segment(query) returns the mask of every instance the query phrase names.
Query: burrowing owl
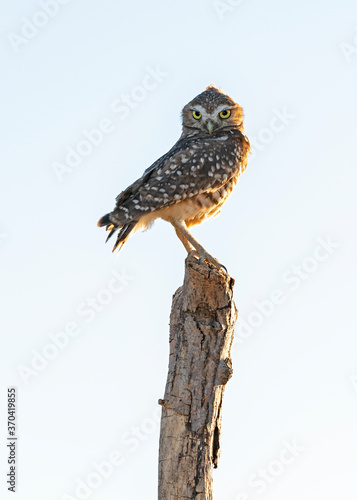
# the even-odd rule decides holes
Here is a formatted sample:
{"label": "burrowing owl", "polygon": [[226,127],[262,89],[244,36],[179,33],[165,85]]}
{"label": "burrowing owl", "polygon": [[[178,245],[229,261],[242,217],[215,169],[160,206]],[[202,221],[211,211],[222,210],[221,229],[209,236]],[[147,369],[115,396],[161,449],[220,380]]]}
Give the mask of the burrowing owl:
{"label": "burrowing owl", "polygon": [[150,226],[156,218],[161,218],[171,223],[174,227],[178,236],[188,252],[195,250],[200,260],[207,259],[219,266],[219,262],[208,253],[187,229],[218,213],[232,191],[240,175],[246,168],[250,144],[243,132],[243,109],[229,97],[213,86],[209,86],[206,90],[197,96],[182,109],[182,135],[172,149],[148,168],[141,177],[118,195],[115,208],[99,220],[98,226],[105,226],[110,233],[107,240],[118,230],[117,238],[113,251],[122,247],[132,233],[138,230],[144,230]]}

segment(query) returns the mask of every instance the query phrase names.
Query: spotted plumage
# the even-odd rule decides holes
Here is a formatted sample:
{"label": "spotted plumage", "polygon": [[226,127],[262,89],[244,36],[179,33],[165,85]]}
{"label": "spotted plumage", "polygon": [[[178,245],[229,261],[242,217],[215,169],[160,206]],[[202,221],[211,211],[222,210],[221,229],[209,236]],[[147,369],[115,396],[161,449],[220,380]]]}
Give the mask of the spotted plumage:
{"label": "spotted plumage", "polygon": [[114,210],[100,219],[98,226],[106,226],[110,232],[108,238],[119,230],[114,249],[122,247],[130,235],[137,230],[145,230],[158,217],[173,223],[177,233],[187,250],[195,248],[201,258],[208,258],[217,263],[198,243],[186,229],[191,226],[200,223],[207,218],[216,215],[232,191],[240,175],[246,168],[250,144],[243,131],[243,115],[241,107],[230,98],[214,87],[209,87],[184,107],[182,112],[183,130],[180,138],[170,151],[160,158],[144,172],[143,176],[118,195]]}

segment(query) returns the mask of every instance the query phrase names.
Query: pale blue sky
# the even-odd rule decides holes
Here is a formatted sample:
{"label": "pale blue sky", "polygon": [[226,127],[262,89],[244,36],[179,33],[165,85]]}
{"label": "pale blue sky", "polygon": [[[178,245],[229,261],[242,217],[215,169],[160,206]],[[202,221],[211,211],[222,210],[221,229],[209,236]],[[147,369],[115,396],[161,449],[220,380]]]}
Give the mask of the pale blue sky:
{"label": "pale blue sky", "polygon": [[[185,253],[171,226],[159,220],[147,233],[135,235],[116,258],[95,222],[114,206],[114,197],[175,143],[180,133],[180,110],[210,83],[217,84],[244,107],[246,133],[257,151],[220,216],[192,230],[197,238],[218,258],[236,280],[235,297],[240,316],[233,352],[234,375],[227,386],[224,404],[222,459],[213,479],[216,500],[308,500],[356,497],[355,452],[357,445],[357,352],[355,308],[356,250],[356,149],[357,11],[354,0],[289,2],[256,0],[117,2],[71,1],[53,8],[53,17],[46,19],[39,2],[23,0],[4,6],[1,21],[2,98],[0,229],[2,330],[1,343],[1,498],[10,498],[5,486],[6,456],[6,387],[18,386],[18,500],[62,500],[75,495],[78,478],[84,481],[96,470],[92,463],[106,461],[116,449],[124,458],[91,494],[91,500],[156,499],[158,435],[157,400],[163,396],[168,365],[168,324],[172,295],[182,283]],[[66,147],[75,148],[84,139],[83,130],[89,131],[104,124],[110,129],[100,144],[60,181],[54,170],[54,163],[65,163]],[[27,378],[20,374],[42,350],[54,358]],[[284,447],[295,440],[301,448],[290,464],[277,465]],[[126,94],[138,98],[126,116],[115,111]],[[25,44],[22,31],[32,18],[42,25]],[[269,465],[276,476],[261,480],[262,494],[254,480]],[[67,327],[66,346],[55,352],[52,344]],[[280,290],[280,302],[272,305],[273,291]],[[230,10],[218,15],[218,4]]]}

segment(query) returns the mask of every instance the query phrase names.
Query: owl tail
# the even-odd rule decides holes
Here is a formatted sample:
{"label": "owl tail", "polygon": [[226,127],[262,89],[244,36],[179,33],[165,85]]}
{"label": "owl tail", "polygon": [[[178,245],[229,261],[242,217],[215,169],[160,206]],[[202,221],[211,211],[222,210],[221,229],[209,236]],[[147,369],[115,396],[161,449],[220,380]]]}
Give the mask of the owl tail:
{"label": "owl tail", "polygon": [[119,224],[113,223],[110,219],[110,213],[105,215],[99,220],[97,225],[100,227],[106,226],[106,230],[110,231],[108,236],[106,242],[110,239],[117,230],[119,230],[115,244],[112,251],[114,252],[117,248],[119,252],[128,239],[131,233],[137,224],[137,221],[133,221],[126,223],[121,226]]}

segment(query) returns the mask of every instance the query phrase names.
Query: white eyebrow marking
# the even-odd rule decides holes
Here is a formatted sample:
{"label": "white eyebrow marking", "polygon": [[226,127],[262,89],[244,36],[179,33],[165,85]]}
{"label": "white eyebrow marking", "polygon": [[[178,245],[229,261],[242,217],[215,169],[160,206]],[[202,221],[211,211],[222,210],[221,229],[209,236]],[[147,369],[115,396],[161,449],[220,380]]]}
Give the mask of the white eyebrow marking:
{"label": "white eyebrow marking", "polygon": [[220,106],[218,109],[217,107],[218,111],[221,111],[225,109],[231,109],[229,110],[237,108],[237,105],[224,105]]}
{"label": "white eyebrow marking", "polygon": [[237,105],[229,106],[231,105],[221,105],[223,106],[219,106],[216,111],[216,115],[214,116],[218,116],[220,112],[222,112],[224,110],[231,110],[237,108]]}
{"label": "white eyebrow marking", "polygon": [[191,110],[195,111],[193,110],[199,111],[202,115],[207,113],[204,107],[200,105],[194,105],[196,106],[192,106],[191,109]]}

